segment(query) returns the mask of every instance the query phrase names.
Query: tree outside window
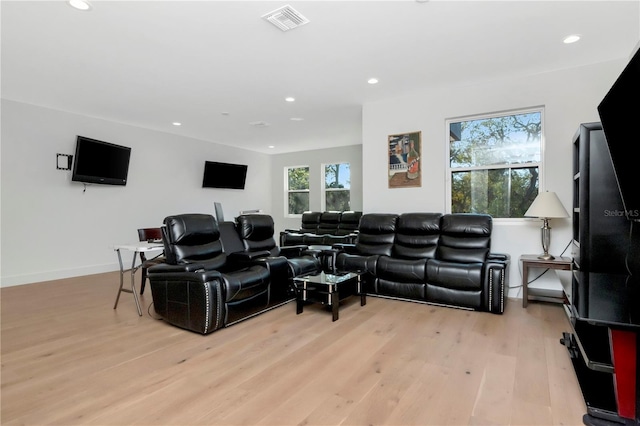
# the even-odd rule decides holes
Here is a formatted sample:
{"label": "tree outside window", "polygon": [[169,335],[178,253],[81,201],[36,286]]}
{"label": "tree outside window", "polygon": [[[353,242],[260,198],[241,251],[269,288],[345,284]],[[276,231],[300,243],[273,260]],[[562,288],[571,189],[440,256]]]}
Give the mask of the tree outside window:
{"label": "tree outside window", "polygon": [[351,210],[350,205],[350,163],[337,163],[335,164],[325,164],[324,169],[324,210],[329,211],[346,211]]}
{"label": "tree outside window", "polygon": [[287,215],[300,215],[304,212],[309,210],[309,166],[302,166],[300,167],[294,167],[286,168],[287,182],[287,198],[288,200]]}
{"label": "tree outside window", "polygon": [[541,161],[542,121],[542,109],[537,109],[508,114],[486,116],[463,120],[447,120],[450,138],[448,166],[451,178],[449,182],[451,213],[486,213],[496,218],[522,218],[538,193]]}

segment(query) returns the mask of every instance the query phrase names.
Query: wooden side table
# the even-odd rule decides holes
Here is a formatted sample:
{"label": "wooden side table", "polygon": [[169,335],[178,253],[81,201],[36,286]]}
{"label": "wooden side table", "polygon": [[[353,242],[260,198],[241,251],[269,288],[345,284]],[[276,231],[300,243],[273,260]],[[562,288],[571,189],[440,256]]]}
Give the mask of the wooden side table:
{"label": "wooden side table", "polygon": [[572,270],[572,259],[568,257],[556,257],[555,259],[547,260],[539,259],[537,255],[521,255],[520,260],[522,264],[523,307],[526,308],[529,300],[538,300],[551,302],[564,303],[565,297],[562,290],[558,294],[558,291],[545,289],[528,289],[528,282],[529,268],[542,268],[560,270]]}

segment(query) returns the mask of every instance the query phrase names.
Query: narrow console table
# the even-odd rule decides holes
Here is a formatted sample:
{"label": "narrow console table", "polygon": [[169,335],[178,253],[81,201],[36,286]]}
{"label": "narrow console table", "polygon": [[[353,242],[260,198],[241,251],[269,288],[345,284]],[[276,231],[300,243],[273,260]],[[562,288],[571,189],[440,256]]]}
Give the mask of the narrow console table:
{"label": "narrow console table", "polygon": [[552,290],[528,288],[528,277],[530,268],[542,268],[560,270],[572,270],[572,259],[568,257],[557,257],[549,260],[541,259],[536,255],[531,255],[525,254],[520,257],[522,265],[523,307],[526,308],[529,300],[538,300],[550,302],[564,303],[565,298],[562,290],[556,291]]}
{"label": "narrow console table", "polygon": [[[117,253],[120,270],[120,284],[114,307],[116,310],[119,300],[120,294],[124,292],[133,294],[134,299],[139,316],[142,316],[142,312],[139,300],[135,286],[135,273],[143,264],[136,265],[136,260],[139,256],[137,255],[142,252],[146,252],[162,250],[164,248],[162,243],[157,243],[139,242],[129,244],[117,245],[113,247]],[[124,288],[124,275],[126,271],[123,264],[121,251],[126,251],[133,252],[133,258],[130,271],[131,273],[131,289]]]}

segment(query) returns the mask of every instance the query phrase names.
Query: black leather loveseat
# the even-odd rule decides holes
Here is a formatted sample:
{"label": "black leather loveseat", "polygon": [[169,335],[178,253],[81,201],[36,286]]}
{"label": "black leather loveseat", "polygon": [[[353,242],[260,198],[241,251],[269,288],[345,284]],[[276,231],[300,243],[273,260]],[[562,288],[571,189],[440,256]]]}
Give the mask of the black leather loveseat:
{"label": "black leather loveseat", "polygon": [[357,238],[354,244],[340,244],[333,246],[337,250],[334,266],[337,272],[354,271],[364,271],[364,287],[367,294],[491,312],[498,314],[503,313],[508,287],[508,272],[510,257],[506,254],[491,253],[492,218],[488,215],[473,214],[410,213],[392,214],[364,214],[360,220]]}
{"label": "black leather loveseat", "polygon": [[329,246],[339,243],[353,243],[355,240],[360,219],[362,215],[362,211],[345,211],[341,212],[329,211],[322,212],[314,211],[309,211],[302,214],[301,221],[301,225],[299,229],[288,229],[280,232],[280,247],[296,245],[324,245]]}
{"label": "black leather loveseat", "polygon": [[168,323],[197,333],[207,334],[295,299],[291,286],[291,279],[296,274],[313,274],[321,271],[321,263],[314,252],[304,252],[304,247],[288,247],[287,257],[277,249],[273,235],[273,220],[267,215],[247,215],[238,217],[235,222],[218,222],[209,214],[183,214],[166,217],[162,228],[166,262],[150,267],[148,273],[156,313]]}

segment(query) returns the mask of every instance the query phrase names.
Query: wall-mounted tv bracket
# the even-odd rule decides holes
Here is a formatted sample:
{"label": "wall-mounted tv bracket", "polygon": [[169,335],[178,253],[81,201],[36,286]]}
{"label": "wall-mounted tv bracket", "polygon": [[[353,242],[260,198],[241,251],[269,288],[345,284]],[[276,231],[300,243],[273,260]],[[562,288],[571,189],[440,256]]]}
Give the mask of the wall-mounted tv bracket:
{"label": "wall-mounted tv bracket", "polygon": [[72,162],[73,155],[70,155],[57,153],[56,164],[56,169],[59,170],[71,170]]}

